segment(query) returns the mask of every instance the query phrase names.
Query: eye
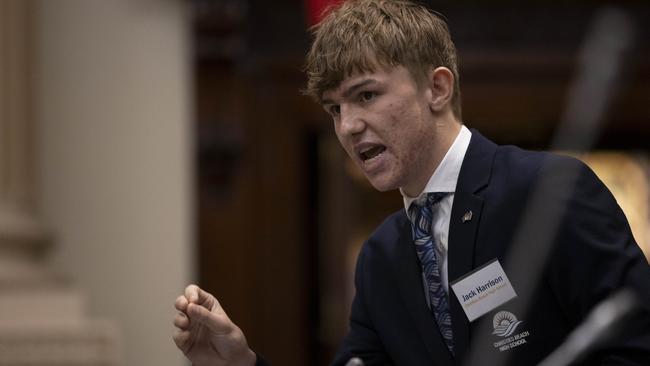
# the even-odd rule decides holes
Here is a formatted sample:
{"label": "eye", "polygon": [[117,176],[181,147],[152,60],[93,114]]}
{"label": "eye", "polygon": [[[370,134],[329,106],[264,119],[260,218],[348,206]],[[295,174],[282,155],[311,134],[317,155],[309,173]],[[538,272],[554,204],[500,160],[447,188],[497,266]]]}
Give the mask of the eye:
{"label": "eye", "polygon": [[359,97],[360,101],[365,102],[367,102],[373,99],[377,95],[373,92],[369,91],[364,91],[359,94]]}
{"label": "eye", "polygon": [[333,116],[338,116],[340,113],[340,105],[332,105],[328,108],[328,112]]}

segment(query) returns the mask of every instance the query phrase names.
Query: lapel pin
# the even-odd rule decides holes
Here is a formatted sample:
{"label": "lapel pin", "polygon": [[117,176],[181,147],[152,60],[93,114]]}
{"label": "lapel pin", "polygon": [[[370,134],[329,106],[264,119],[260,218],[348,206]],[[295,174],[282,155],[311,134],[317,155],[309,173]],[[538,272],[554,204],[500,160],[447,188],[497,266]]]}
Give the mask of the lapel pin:
{"label": "lapel pin", "polygon": [[471,210],[467,212],[463,215],[463,216],[461,220],[463,224],[464,223],[470,221],[471,221],[472,217],[473,214]]}

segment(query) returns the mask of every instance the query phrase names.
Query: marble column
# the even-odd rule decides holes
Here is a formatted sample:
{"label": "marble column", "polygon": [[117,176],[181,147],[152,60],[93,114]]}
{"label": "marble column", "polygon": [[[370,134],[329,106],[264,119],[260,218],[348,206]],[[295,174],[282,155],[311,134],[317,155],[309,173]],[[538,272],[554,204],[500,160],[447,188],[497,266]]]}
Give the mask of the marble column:
{"label": "marble column", "polygon": [[0,5],[0,285],[5,286],[17,286],[46,280],[43,270],[34,264],[31,259],[42,251],[47,240],[46,231],[37,218],[35,208],[33,165],[33,148],[30,100],[30,73],[31,67],[30,42],[29,2],[16,0],[1,0]]}
{"label": "marble column", "polygon": [[111,321],[85,318],[85,298],[72,284],[49,270],[44,260],[53,243],[51,235],[39,217],[37,210],[39,199],[36,172],[34,117],[33,66],[36,59],[34,53],[34,3],[30,0],[0,0],[0,365],[119,365],[117,330]]}

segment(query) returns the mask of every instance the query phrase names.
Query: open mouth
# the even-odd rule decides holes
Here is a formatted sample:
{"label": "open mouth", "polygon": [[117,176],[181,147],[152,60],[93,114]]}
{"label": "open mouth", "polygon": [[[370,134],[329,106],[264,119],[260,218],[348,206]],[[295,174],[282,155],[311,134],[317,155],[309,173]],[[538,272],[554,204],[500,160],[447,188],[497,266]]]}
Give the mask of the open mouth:
{"label": "open mouth", "polygon": [[386,150],[386,147],[382,145],[376,145],[360,151],[359,155],[362,161],[365,162],[372,159],[376,157],[382,153]]}

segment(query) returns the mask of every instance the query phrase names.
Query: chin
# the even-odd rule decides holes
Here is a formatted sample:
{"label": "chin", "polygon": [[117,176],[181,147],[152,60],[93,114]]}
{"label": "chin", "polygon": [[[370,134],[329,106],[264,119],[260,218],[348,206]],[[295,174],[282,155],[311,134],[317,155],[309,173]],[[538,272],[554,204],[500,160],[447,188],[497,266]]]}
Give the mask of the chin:
{"label": "chin", "polygon": [[375,179],[368,177],[367,178],[369,182],[376,190],[381,192],[385,192],[397,189],[399,187],[398,186],[395,182],[387,181],[375,178]]}

